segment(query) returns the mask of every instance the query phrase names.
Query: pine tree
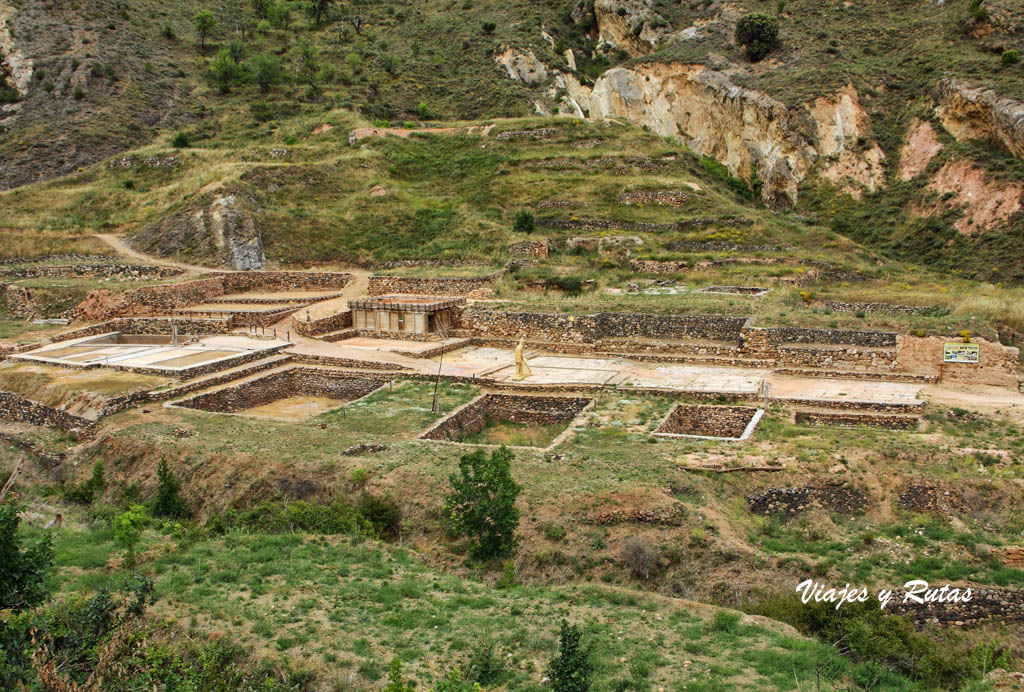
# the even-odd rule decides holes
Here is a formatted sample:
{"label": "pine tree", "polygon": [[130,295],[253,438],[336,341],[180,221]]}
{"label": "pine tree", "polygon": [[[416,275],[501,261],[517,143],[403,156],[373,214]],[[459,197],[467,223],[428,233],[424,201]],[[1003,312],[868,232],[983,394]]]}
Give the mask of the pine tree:
{"label": "pine tree", "polygon": [[153,516],[179,519],[191,516],[191,511],[187,504],[180,496],[181,482],[171,471],[165,459],[162,459],[158,467],[158,485],[152,508]]}
{"label": "pine tree", "polygon": [[590,689],[593,669],[589,650],[581,645],[581,630],[576,626],[572,626],[565,619],[561,623],[559,652],[551,662],[547,674],[550,679],[553,692],[586,692]]}

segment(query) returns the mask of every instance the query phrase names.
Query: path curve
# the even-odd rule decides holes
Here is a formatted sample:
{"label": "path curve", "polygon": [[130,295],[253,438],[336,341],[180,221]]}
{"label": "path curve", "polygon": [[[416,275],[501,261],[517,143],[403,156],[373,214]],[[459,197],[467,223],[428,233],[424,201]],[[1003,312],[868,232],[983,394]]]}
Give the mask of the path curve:
{"label": "path curve", "polygon": [[233,271],[229,269],[218,269],[193,265],[155,257],[142,253],[130,247],[122,237],[112,234],[95,234],[95,237],[106,243],[120,255],[139,261],[151,264],[179,268],[188,271],[203,273]]}

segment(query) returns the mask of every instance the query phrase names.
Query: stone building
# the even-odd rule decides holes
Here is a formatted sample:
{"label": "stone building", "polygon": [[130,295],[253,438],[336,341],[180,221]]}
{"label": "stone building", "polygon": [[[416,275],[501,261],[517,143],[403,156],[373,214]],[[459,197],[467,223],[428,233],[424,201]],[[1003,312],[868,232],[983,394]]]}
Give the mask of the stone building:
{"label": "stone building", "polygon": [[453,311],[466,303],[465,299],[458,297],[448,297],[401,295],[386,295],[349,300],[354,329],[378,333],[420,335],[439,333],[450,328],[453,323]]}

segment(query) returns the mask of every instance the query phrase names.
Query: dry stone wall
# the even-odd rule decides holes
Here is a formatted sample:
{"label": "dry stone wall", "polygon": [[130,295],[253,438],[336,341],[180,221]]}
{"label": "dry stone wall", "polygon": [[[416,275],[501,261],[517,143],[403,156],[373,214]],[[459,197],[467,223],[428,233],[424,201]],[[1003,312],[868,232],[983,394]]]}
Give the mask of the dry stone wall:
{"label": "dry stone wall", "polygon": [[308,321],[304,319],[298,319],[294,320],[294,326],[297,333],[303,336],[316,336],[338,331],[352,327],[353,323],[352,313],[350,310],[316,320]]}
{"label": "dry stone wall", "polygon": [[498,394],[485,394],[457,410],[422,435],[420,439],[458,441],[481,430],[492,420],[536,424],[569,423],[593,401],[588,398],[514,395]]}
{"label": "dry stone wall", "polygon": [[775,514],[788,515],[795,515],[813,508],[819,508],[846,514],[860,514],[867,508],[869,498],[865,492],[845,482],[838,482],[815,486],[802,486],[769,488],[746,497],[750,512],[767,516]]}
{"label": "dry stone wall", "polygon": [[434,295],[446,295],[472,297],[476,298],[494,296],[494,284],[504,272],[498,272],[485,277],[452,278],[432,277],[407,277],[374,275],[369,278],[368,294],[372,296],[395,294]]}
{"label": "dry stone wall", "polygon": [[0,391],[0,418],[6,420],[24,422],[34,425],[60,429],[77,437],[90,437],[95,433],[96,422],[25,398],[12,392]]}
{"label": "dry stone wall", "polygon": [[113,332],[137,335],[172,335],[176,328],[178,335],[210,335],[227,333],[233,328],[231,317],[225,317],[213,319],[177,317],[126,317],[111,320],[61,333],[52,337],[52,341],[57,342]]}
{"label": "dry stone wall", "polygon": [[717,406],[677,404],[656,431],[661,434],[688,435],[728,438],[740,438],[758,409],[742,406]]}
{"label": "dry stone wall", "polygon": [[795,422],[799,424],[818,426],[854,427],[861,426],[875,427],[893,430],[906,430],[917,429],[919,422],[919,418],[915,416],[838,412],[797,411],[795,415]]}
{"label": "dry stone wall", "polygon": [[21,267],[0,268],[0,274],[15,279],[38,278],[81,278],[86,277],[115,278],[125,280],[135,280],[165,278],[176,276],[184,273],[181,269],[163,266],[120,264],[97,263],[99,264],[57,265],[35,264],[31,266]]}
{"label": "dry stone wall", "polygon": [[241,411],[299,394],[349,401],[365,396],[383,385],[384,381],[380,379],[325,371],[313,368],[294,368],[280,373],[275,373],[233,386],[192,397],[176,404],[184,407],[216,412],[236,412]]}

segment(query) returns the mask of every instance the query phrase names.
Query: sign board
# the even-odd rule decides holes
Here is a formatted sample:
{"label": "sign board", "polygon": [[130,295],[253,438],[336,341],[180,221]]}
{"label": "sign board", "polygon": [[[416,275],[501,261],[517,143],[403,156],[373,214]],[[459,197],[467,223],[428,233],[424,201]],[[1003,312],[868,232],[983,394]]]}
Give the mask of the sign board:
{"label": "sign board", "polygon": [[980,348],[978,344],[955,342],[948,342],[944,344],[943,353],[943,362],[952,363],[979,363],[980,353]]}

